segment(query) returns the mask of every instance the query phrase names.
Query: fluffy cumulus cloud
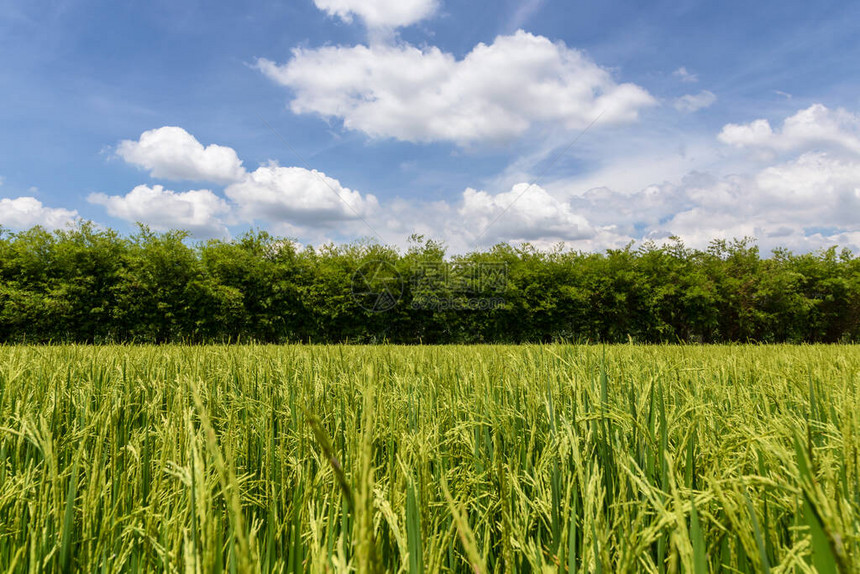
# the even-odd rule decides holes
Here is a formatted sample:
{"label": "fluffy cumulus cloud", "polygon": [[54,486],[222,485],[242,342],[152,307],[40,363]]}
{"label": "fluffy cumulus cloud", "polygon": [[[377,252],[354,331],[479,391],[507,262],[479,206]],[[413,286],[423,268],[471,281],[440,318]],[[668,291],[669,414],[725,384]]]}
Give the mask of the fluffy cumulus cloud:
{"label": "fluffy cumulus cloud", "polygon": [[246,221],[263,221],[276,224],[285,223],[312,226],[330,226],[334,223],[363,218],[369,215],[378,208],[377,198],[372,195],[363,196],[358,192],[345,187],[337,180],[315,170],[293,167],[282,167],[273,162],[248,174],[243,180],[228,187],[225,192],[234,205],[239,217]]}
{"label": "fluffy cumulus cloud", "polygon": [[767,119],[759,119],[746,124],[727,124],[718,136],[721,142],[741,148],[755,148],[779,152],[786,152],[814,148],[824,146],[853,153],[860,154],[860,117],[843,109],[832,110],[821,104],[815,104],[785,119],[781,129],[775,130]]}
{"label": "fluffy cumulus cloud", "polygon": [[229,217],[231,209],[227,203],[209,190],[195,190],[183,192],[175,192],[158,185],[153,186],[139,185],[124,196],[110,196],[100,193],[92,194],[87,198],[90,203],[104,206],[109,215],[126,221],[144,223],[157,230],[184,229],[197,236],[226,236],[227,232],[224,220]]}
{"label": "fluffy cumulus cloud", "polygon": [[143,133],[138,140],[124,140],[117,147],[117,154],[127,162],[148,170],[152,177],[173,180],[183,180],[204,181],[222,184],[234,182],[244,177],[245,171],[235,151],[231,148],[213,144],[205,147],[193,136],[182,128],[166,126]]}
{"label": "fluffy cumulus cloud", "polygon": [[787,247],[801,252],[836,245],[847,247],[857,250],[860,246],[860,228],[857,224],[838,217],[841,201],[848,200],[857,205],[857,198],[840,198],[838,193],[824,192],[817,199],[798,202],[780,203],[791,190],[787,187],[761,188],[754,177],[732,182],[722,181],[717,184],[736,203],[731,207],[709,205],[708,201],[694,202],[693,206],[673,214],[665,222],[653,228],[651,235],[655,237],[665,237],[670,234],[679,235],[692,245],[702,248],[715,238],[736,238],[746,236],[754,237],[763,249],[768,250],[777,247]]}
{"label": "fluffy cumulus cloud", "polygon": [[792,161],[767,168],[757,175],[755,183],[772,205],[772,209],[786,219],[792,216],[795,223],[816,226],[853,228],[860,231],[860,161],[834,157],[822,152],[809,152]]}
{"label": "fluffy cumulus cloud", "polygon": [[350,23],[355,16],[359,17],[369,28],[393,28],[412,25],[433,15],[439,7],[439,0],[313,0],[316,6],[331,16],[339,18]]}
{"label": "fluffy cumulus cloud", "polygon": [[402,199],[387,202],[368,220],[386,242],[401,242],[414,233],[445,241],[451,253],[462,253],[479,248],[484,248],[500,242],[520,243],[527,242],[541,249],[549,249],[561,242],[571,247],[586,250],[622,246],[630,239],[617,233],[613,225],[595,225],[574,201],[559,195],[552,194],[540,186],[523,183],[501,192],[495,193],[467,188],[456,201],[438,201],[424,202]]}
{"label": "fluffy cumulus cloud", "polygon": [[462,202],[457,211],[465,232],[471,235],[477,240],[549,241],[558,240],[577,241],[593,237],[596,231],[582,215],[575,212],[570,204],[556,199],[540,186],[523,183],[514,186],[510,191],[494,194],[469,188],[463,193]]}
{"label": "fluffy cumulus cloud", "polygon": [[698,111],[709,107],[717,101],[716,95],[708,90],[704,90],[697,94],[688,94],[676,99],[674,105],[677,110],[690,113]]}
{"label": "fluffy cumulus cloud", "polygon": [[645,89],[630,83],[617,83],[610,73],[579,51],[543,37],[521,31],[509,36],[499,36],[491,45],[479,44],[461,60],[435,47],[419,48],[409,45],[378,45],[294,50],[292,59],[282,66],[261,58],[257,66],[264,74],[293,91],[292,111],[297,114],[317,114],[325,118],[342,120],[345,128],[363,132],[372,137],[391,138],[413,142],[448,141],[463,145],[479,142],[506,140],[523,134],[537,124],[561,124],[572,130],[583,129],[601,113],[601,123],[606,124],[636,121],[642,109],[655,104],[655,100]]}
{"label": "fluffy cumulus cloud", "polygon": [[15,230],[25,230],[38,225],[48,229],[59,229],[67,227],[75,223],[78,218],[78,212],[74,210],[47,207],[40,201],[33,197],[20,197],[13,199],[0,199],[0,226]]}
{"label": "fluffy cumulus cloud", "polygon": [[337,180],[320,172],[294,167],[281,167],[274,161],[251,172],[246,171],[233,148],[214,145],[205,147],[182,128],[164,127],[143,133],[138,141],[124,141],[118,147],[118,154],[129,162],[150,169],[152,176],[170,179],[204,180],[225,184],[226,199],[207,189],[176,192],[159,185],[140,185],[125,195],[90,194],[88,201],[105,207],[109,215],[127,221],[144,223],[157,230],[184,229],[202,237],[227,236],[227,226],[240,223],[260,222],[272,225],[275,230],[313,234],[316,228],[330,229],[336,224],[348,224],[352,221],[360,221],[378,209],[378,200],[372,195],[365,195],[345,187]]}

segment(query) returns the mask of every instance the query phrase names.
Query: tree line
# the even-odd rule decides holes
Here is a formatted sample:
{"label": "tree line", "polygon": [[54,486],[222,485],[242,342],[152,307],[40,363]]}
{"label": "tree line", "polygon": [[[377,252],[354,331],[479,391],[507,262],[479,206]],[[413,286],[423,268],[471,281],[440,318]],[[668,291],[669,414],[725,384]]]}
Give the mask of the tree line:
{"label": "tree line", "polygon": [[833,248],[799,255],[779,248],[764,258],[752,240],[714,240],[706,250],[691,249],[677,239],[662,245],[650,243],[594,253],[503,244],[462,255],[448,255],[444,244],[415,235],[406,251],[370,242],[308,247],[255,230],[236,239],[192,243],[183,231],[155,232],[143,226],[130,237],[82,222],[76,228],[52,232],[38,227],[15,233],[0,229],[0,342],[160,343],[197,342],[441,343],[598,342],[860,342],[860,259],[846,249]]}

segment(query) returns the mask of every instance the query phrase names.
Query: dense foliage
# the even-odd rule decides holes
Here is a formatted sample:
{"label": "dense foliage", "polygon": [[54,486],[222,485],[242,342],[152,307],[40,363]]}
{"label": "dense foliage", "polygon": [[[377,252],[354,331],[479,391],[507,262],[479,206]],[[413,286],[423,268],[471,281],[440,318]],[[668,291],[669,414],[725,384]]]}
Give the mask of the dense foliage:
{"label": "dense foliage", "polygon": [[854,346],[551,346],[245,346],[1,347],[0,360],[0,572],[171,573],[499,573],[793,573],[846,574],[860,572],[860,354]]}
{"label": "dense foliage", "polygon": [[38,227],[21,233],[0,232],[0,342],[153,342],[258,341],[446,343],[584,341],[695,342],[843,342],[860,340],[860,259],[844,249],[797,255],[780,249],[765,258],[751,241],[714,241],[706,251],[690,249],[678,241],[665,246],[649,244],[599,254],[498,245],[487,251],[448,257],[442,244],[416,237],[406,252],[368,242],[300,249],[292,242],[254,232],[235,240],[190,244],[183,232],[154,233],[144,228],[130,238],[85,224],[75,229],[50,233]]}

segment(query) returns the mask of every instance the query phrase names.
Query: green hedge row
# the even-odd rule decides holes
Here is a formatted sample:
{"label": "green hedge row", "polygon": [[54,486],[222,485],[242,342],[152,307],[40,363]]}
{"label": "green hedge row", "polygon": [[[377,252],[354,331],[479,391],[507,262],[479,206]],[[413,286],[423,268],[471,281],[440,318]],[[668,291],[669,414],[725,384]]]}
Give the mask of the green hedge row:
{"label": "green hedge row", "polygon": [[447,256],[443,244],[415,236],[406,252],[369,242],[300,249],[292,242],[255,231],[233,241],[211,241],[192,245],[184,232],[155,233],[143,227],[130,238],[86,223],[75,229],[50,233],[38,227],[18,234],[0,230],[0,342],[179,342],[260,341],[443,343],[570,341],[636,342],[833,342],[860,341],[860,260],[845,248],[799,255],[780,249],[763,258],[751,240],[714,241],[706,251],[688,249],[679,240],[664,247],[650,244],[597,254],[557,250],[549,252],[503,244],[460,256]]}

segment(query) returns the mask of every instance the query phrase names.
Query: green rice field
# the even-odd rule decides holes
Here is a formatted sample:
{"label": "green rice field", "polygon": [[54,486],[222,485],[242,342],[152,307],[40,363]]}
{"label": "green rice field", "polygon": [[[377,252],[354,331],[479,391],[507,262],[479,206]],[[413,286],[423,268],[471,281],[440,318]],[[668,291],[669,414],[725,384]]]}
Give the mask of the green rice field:
{"label": "green rice field", "polygon": [[0,347],[0,573],[75,572],[170,572],[196,574],[227,572],[577,572],[687,572],[860,573],[860,346],[532,346],[355,347],[347,346],[112,346]]}

